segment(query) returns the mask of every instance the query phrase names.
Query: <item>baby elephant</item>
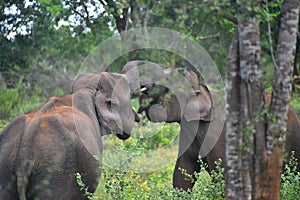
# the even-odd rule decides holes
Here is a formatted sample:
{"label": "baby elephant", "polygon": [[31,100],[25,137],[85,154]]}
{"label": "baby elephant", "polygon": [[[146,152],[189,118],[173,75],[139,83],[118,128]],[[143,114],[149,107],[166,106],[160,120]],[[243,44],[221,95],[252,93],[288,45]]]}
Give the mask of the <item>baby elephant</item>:
{"label": "baby elephant", "polygon": [[96,74],[86,74],[79,77],[75,82],[73,86],[73,93],[60,98],[53,97],[45,104],[39,108],[19,116],[10,123],[0,134],[0,199],[7,200],[44,199],[88,199],[84,194],[84,190],[80,190],[75,176],[76,172],[81,174],[82,180],[88,188],[88,192],[93,193],[97,187],[101,172],[101,165],[102,145],[101,136],[107,134],[113,133],[123,139],[128,138],[134,124],[135,118],[135,114],[131,107],[130,100],[132,91],[131,82],[126,74],[117,74],[104,72]]}

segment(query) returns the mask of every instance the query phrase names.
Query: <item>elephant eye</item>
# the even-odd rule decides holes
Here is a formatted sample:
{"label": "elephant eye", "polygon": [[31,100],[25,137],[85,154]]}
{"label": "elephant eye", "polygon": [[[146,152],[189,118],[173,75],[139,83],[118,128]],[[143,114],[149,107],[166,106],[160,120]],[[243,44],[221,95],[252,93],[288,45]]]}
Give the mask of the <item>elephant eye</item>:
{"label": "elephant eye", "polygon": [[201,94],[201,90],[194,90],[194,91],[196,95],[200,95]]}
{"label": "elephant eye", "polygon": [[106,99],[105,102],[107,105],[111,106],[112,104],[112,99]]}
{"label": "elephant eye", "polygon": [[117,101],[110,98],[109,98],[105,100],[105,103],[110,106],[115,105],[119,104],[118,103]]}

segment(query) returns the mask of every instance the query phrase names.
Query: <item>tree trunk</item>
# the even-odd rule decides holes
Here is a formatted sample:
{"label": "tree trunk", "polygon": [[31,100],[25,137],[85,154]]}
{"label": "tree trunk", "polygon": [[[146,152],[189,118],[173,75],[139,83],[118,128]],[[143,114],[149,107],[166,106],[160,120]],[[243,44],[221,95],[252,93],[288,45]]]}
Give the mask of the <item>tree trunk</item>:
{"label": "tree trunk", "polygon": [[292,79],[295,54],[297,32],[298,28],[299,12],[299,8],[300,0],[286,0],[282,7],[282,14],[279,32],[277,49],[276,54],[276,61],[275,65],[271,103],[268,116],[266,138],[266,151],[257,167],[256,165],[255,199],[279,199],[280,179],[284,150],[285,136],[287,121],[287,114],[292,88]]}
{"label": "tree trunk", "polygon": [[111,13],[115,20],[116,26],[117,29],[119,33],[122,33],[123,31],[127,31],[128,27],[128,12],[129,8],[127,7],[122,9],[122,13],[120,15],[118,12],[118,7],[115,1],[111,0],[99,0],[99,1],[103,6],[104,7],[108,6],[108,9],[109,7]]}
{"label": "tree trunk", "polygon": [[279,199],[280,179],[284,140],[284,133],[286,130],[287,113],[291,90],[293,63],[294,59],[299,10],[299,0],[287,0],[282,7],[283,11],[277,49],[277,54],[272,97],[268,120],[265,120],[264,107],[264,97],[262,83],[262,73],[261,66],[259,30],[258,23],[255,17],[254,7],[259,5],[257,1],[253,1],[250,3],[252,7],[249,10],[249,1],[240,2],[238,6],[238,22],[237,33],[233,40],[231,48],[228,57],[228,61],[226,79],[226,113],[227,117],[226,128],[226,163],[225,167],[226,195],[226,199],[270,199],[274,200]]}
{"label": "tree trunk", "polygon": [[239,76],[238,53],[238,34],[236,33],[231,46],[227,60],[226,87],[226,119],[226,158],[225,169],[226,195],[226,199],[234,199],[238,197],[242,197],[242,192],[243,184],[242,186],[241,167],[241,163],[239,147],[241,144],[241,133],[239,125],[240,113],[240,94],[239,85],[241,81]]}
{"label": "tree trunk", "polygon": [[262,83],[261,56],[260,55],[261,51],[260,44],[259,30],[258,23],[254,17],[246,20],[240,20],[238,25],[239,37],[239,45],[240,67],[241,84],[240,84],[242,111],[241,109],[243,123],[242,138],[242,172],[244,192],[243,199],[252,199],[254,171],[255,169],[255,160],[254,156],[255,152],[255,141],[264,141],[264,126],[263,122],[256,122],[257,117],[261,115],[264,103],[264,99]]}
{"label": "tree trunk", "polygon": [[238,41],[234,39],[228,59],[226,83],[227,102],[226,111],[227,115],[226,158],[226,199],[252,199],[252,195],[253,181],[252,181],[254,166],[254,133],[260,131],[264,131],[261,125],[255,122],[256,117],[262,109],[263,103],[262,78],[262,73],[260,63],[260,48],[258,24],[255,18],[238,20]]}

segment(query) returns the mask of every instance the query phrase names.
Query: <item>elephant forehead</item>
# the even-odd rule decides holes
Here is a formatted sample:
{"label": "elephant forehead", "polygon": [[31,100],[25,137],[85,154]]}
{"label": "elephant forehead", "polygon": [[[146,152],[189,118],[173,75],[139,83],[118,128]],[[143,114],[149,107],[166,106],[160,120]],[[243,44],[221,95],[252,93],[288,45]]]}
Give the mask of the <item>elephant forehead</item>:
{"label": "elephant forehead", "polygon": [[75,81],[73,85],[72,92],[75,93],[77,91],[81,89],[88,88],[95,89],[97,86],[99,79],[99,74],[87,73],[88,74],[83,74],[78,77]]}
{"label": "elephant forehead", "polygon": [[199,84],[199,82],[198,77],[196,73],[192,71],[187,71],[185,75],[185,77],[190,83],[194,90],[195,89],[196,89]]}
{"label": "elephant forehead", "polygon": [[116,95],[122,95],[120,96],[126,95],[130,93],[130,87],[129,82],[126,77],[120,77],[116,82],[113,88],[114,89],[113,94]]}

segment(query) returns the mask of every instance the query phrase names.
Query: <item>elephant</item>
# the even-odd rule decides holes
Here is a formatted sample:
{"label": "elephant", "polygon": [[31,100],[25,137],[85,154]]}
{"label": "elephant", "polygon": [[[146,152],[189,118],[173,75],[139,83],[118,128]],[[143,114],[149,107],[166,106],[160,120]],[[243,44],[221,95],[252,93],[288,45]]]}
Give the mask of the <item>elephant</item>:
{"label": "elephant", "polygon": [[77,183],[75,174],[79,172],[82,181],[86,186],[88,192],[93,193],[97,187],[101,173],[101,157],[103,148],[102,143],[101,136],[108,134],[115,134],[121,139],[126,139],[129,137],[135,121],[139,120],[136,114],[131,107],[130,101],[134,88],[131,88],[131,81],[126,74],[122,74],[103,72],[101,73],[90,73],[79,76],[74,83],[72,93],[66,95],[62,97],[51,97],[45,104],[38,108],[16,117],[0,134],[0,199],[11,200],[18,199],[22,200],[29,199],[88,199],[84,192]]}
{"label": "elephant", "polygon": [[[185,71],[185,79],[189,81],[194,92],[192,93],[186,90],[186,94],[181,94],[178,96],[184,96],[183,100],[179,100],[175,93],[170,94],[170,90],[161,85],[154,83],[150,86],[148,85],[141,89],[143,95],[152,100],[148,105],[141,105],[139,109],[138,113],[145,112],[148,119],[153,122],[165,122],[169,123],[176,122],[180,123],[179,150],[173,174],[173,187],[187,191],[192,189],[194,185],[194,181],[190,180],[183,174],[181,169],[183,169],[196,180],[194,173],[200,171],[200,166],[198,160],[200,155],[203,162],[207,164],[207,170],[210,174],[212,170],[216,169],[216,160],[221,159],[221,167],[224,167],[225,155],[225,134],[226,134],[224,106],[222,104],[222,98],[215,93],[209,91],[205,85],[199,83],[197,75],[191,71]],[[295,156],[299,161],[300,157],[300,125],[296,114],[290,106],[288,114],[286,143],[285,147],[289,157],[292,151],[295,151]],[[300,171],[300,163],[298,163],[298,171]],[[161,105],[156,110],[157,105]],[[176,84],[182,84],[180,82]]]}

